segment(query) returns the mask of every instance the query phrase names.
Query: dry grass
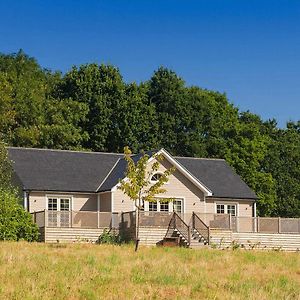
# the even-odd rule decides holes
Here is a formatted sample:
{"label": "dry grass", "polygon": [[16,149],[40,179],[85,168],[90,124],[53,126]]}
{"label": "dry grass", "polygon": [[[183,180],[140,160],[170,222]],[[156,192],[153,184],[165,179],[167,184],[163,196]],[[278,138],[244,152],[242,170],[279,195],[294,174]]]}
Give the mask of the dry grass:
{"label": "dry grass", "polygon": [[0,299],[173,299],[300,299],[300,253],[264,252],[178,249],[172,248],[142,248],[135,254],[133,246],[112,246],[81,244],[64,245],[60,244],[54,245],[1,242],[0,247]]}

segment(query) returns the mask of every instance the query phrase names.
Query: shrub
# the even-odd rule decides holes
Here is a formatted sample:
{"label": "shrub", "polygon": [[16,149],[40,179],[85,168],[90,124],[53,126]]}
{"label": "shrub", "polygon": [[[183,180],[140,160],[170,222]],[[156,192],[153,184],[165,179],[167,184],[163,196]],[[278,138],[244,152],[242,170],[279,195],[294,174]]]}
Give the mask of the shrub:
{"label": "shrub", "polygon": [[0,188],[0,240],[10,240],[19,241],[17,240],[36,241],[39,234],[37,225],[33,223],[30,213],[26,212],[20,204],[18,204],[18,198],[15,192],[11,190]]}
{"label": "shrub", "polygon": [[108,229],[104,229],[103,233],[100,235],[97,241],[98,244],[121,244],[123,241],[120,235],[118,233],[117,235],[115,231],[109,231]]}

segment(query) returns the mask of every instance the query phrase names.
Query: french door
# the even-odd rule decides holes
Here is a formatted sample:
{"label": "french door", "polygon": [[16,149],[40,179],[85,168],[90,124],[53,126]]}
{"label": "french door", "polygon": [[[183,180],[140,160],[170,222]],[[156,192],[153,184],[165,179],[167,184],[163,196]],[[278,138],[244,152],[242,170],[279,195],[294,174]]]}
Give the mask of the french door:
{"label": "french door", "polygon": [[57,197],[49,197],[48,200],[48,226],[51,227],[70,227],[70,220],[71,200],[70,198],[62,197],[63,198]]}

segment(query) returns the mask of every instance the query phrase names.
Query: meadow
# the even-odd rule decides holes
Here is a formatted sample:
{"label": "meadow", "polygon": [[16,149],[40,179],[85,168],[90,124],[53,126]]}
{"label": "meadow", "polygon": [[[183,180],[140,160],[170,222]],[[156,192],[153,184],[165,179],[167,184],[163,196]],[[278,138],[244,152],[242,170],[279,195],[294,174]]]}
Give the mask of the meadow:
{"label": "meadow", "polygon": [[111,245],[71,244],[51,244],[16,242],[0,242],[0,299],[300,299],[300,254],[296,253],[247,251],[243,250],[227,251],[209,249],[195,250],[180,248],[151,248],[141,247],[136,254],[132,245],[115,246]]}

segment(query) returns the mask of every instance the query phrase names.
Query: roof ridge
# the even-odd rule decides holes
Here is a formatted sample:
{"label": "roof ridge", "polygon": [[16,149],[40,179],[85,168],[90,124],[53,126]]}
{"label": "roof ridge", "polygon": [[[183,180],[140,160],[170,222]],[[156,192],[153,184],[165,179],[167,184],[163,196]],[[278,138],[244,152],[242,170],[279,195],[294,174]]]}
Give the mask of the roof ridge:
{"label": "roof ridge", "polygon": [[225,159],[221,158],[208,158],[198,157],[200,158],[196,157],[190,157],[176,156],[172,156],[177,159],[179,158],[180,159],[188,159],[203,160],[211,160],[222,161],[226,161]]}
{"label": "roof ridge", "polygon": [[122,153],[105,152],[89,151],[72,150],[62,149],[57,149],[39,148],[21,147],[17,147],[9,146],[8,149],[17,149],[26,150],[43,151],[61,152],[79,153],[92,154],[111,154],[121,156],[125,155]]}

